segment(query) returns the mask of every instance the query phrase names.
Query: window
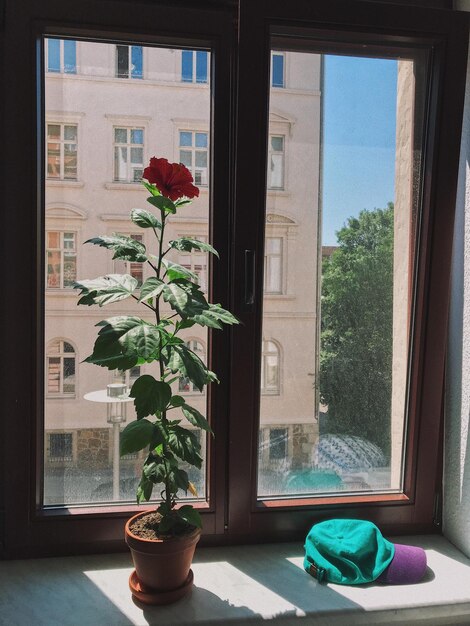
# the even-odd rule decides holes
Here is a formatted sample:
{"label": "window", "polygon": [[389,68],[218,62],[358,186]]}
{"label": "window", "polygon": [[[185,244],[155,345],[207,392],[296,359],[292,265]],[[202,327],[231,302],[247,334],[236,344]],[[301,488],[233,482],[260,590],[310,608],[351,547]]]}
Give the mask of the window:
{"label": "window", "polygon": [[262,349],[261,376],[261,394],[267,394],[278,395],[280,392],[280,370],[279,349],[276,343],[271,340],[263,340]]}
{"label": "window", "polygon": [[193,176],[195,185],[206,187],[208,184],[208,132],[186,131],[179,131],[179,161],[189,169]]}
{"label": "window", "polygon": [[286,458],[287,454],[287,446],[288,430],[285,428],[271,428],[269,431],[269,460],[282,460]]}
{"label": "window", "polygon": [[[190,349],[205,363],[205,352],[203,344],[199,340],[195,339],[191,339],[184,344]],[[200,393],[193,383],[186,377],[179,377],[178,388],[179,392],[184,393]]]}
{"label": "window", "polygon": [[[142,285],[143,281],[143,277],[144,265],[143,263],[118,260],[114,260],[114,273],[119,274],[129,274],[138,281],[138,286]],[[143,243],[143,234],[138,233],[125,234],[136,241]]]}
{"label": "window", "polygon": [[272,135],[269,139],[268,162],[268,189],[277,189],[281,190],[284,189],[284,136],[276,136]]}
{"label": "window", "polygon": [[50,179],[65,180],[77,180],[77,126],[72,124],[59,124],[49,123],[47,126],[47,176]]}
{"label": "window", "polygon": [[48,461],[51,463],[60,463],[73,461],[73,433],[48,433],[48,440],[49,444],[48,449]]}
{"label": "window", "polygon": [[144,128],[130,128],[114,127],[114,181],[131,183],[136,182],[140,182],[143,174],[143,160]]}
{"label": "window", "polygon": [[62,289],[71,287],[76,279],[77,275],[76,233],[72,232],[52,231],[48,231],[47,234],[46,262],[47,268],[46,284],[48,289]]}
{"label": "window", "polygon": [[272,87],[285,87],[284,68],[284,64],[285,58],[284,54],[280,53],[272,53],[271,58],[271,83]]}
{"label": "window", "polygon": [[46,39],[47,71],[51,73],[57,73],[76,74],[77,70],[76,65],[76,41],[72,40]]}
{"label": "window", "polygon": [[268,294],[281,294],[283,291],[282,283],[283,241],[282,237],[266,237],[265,246],[264,279],[264,291]]}
{"label": "window", "polygon": [[64,340],[57,339],[50,342],[47,349],[47,391],[48,395],[63,396],[74,396],[76,389],[75,379],[76,367],[76,357],[75,350],[71,343]]}
{"label": "window", "polygon": [[115,74],[117,78],[124,78],[143,79],[143,50],[142,46],[116,45],[116,67]]}
{"label": "window", "polygon": [[[20,17],[5,22],[5,36],[30,52],[18,55],[18,46],[5,46],[2,67],[5,76],[3,149],[6,154],[2,252],[15,271],[5,271],[4,359],[11,364],[22,354],[22,377],[9,367],[2,375],[3,459],[17,480],[4,482],[5,520],[2,543],[8,556],[31,556],[41,551],[90,550],[98,535],[103,550],[122,540],[122,524],[136,504],[130,500],[113,507],[109,500],[87,499],[93,477],[110,474],[113,455],[107,447],[95,476],[88,464],[72,477],[56,471],[47,482],[41,467],[48,432],[75,430],[78,420],[110,441],[104,412],[82,400],[85,393],[106,387],[110,372],[80,362],[91,351],[93,324],[109,315],[133,313],[133,301],[98,309],[77,309],[75,297],[40,291],[44,281],[37,268],[46,248],[43,205],[83,207],[88,219],[50,222],[51,230],[76,233],[80,254],[78,278],[90,278],[110,272],[109,258],[102,249],[81,246],[82,241],[106,231],[106,219],[121,224],[133,207],[141,207],[136,185],[122,184],[106,189],[114,178],[114,128],[145,127],[144,141],[147,154],[178,160],[180,130],[211,130],[211,196],[205,192],[176,218],[169,217],[173,233],[211,231],[208,240],[221,252],[210,281],[215,301],[232,310],[244,323],[227,333],[211,332],[205,357],[222,382],[207,394],[216,437],[208,439],[215,452],[207,466],[203,521],[208,540],[220,543],[263,536],[267,540],[298,539],[319,516],[357,512],[374,521],[387,522],[387,532],[432,530],[433,487],[439,484],[439,452],[451,241],[468,34],[459,12],[415,6],[405,12],[393,4],[339,0],[316,3],[314,16],[305,1],[290,5],[280,0],[263,3],[241,0],[241,13],[228,1],[206,12],[199,0],[181,10],[180,3],[145,3],[145,23],[155,25],[144,60],[162,47],[169,62],[161,67],[152,59],[150,87],[143,80],[115,79],[116,36],[131,45],[145,29],[135,3],[121,3],[109,27],[109,8],[90,2],[85,26],[80,3],[63,0],[59,3],[23,3]],[[322,383],[315,364],[321,349],[317,321],[325,319],[317,298],[322,275],[321,246],[338,245],[326,238],[330,208],[328,195],[318,204],[320,166],[345,163],[333,153],[322,155],[323,142],[346,153],[354,136],[343,131],[354,115],[364,115],[358,131],[376,127],[367,111],[396,119],[397,93],[372,106],[379,91],[369,89],[365,106],[353,107],[347,98],[335,102],[343,107],[336,135],[322,136],[317,116],[328,118],[328,90],[316,83],[322,55],[349,59],[367,56],[374,61],[413,62],[415,71],[395,83],[413,85],[405,109],[411,114],[409,144],[398,154],[387,143],[363,142],[364,153],[379,149],[392,155],[393,167],[408,176],[399,199],[418,219],[413,223],[395,202],[395,215],[404,218],[399,227],[411,245],[408,253],[394,257],[410,269],[393,299],[406,313],[404,322],[392,325],[408,336],[401,362],[409,380],[405,428],[393,431],[397,438],[405,434],[405,465],[393,454],[393,464],[404,476],[396,491],[339,492],[334,490],[296,494],[282,488],[270,501],[256,493],[257,428],[289,428],[287,456],[295,451],[295,426],[310,423],[312,432],[299,434],[295,461],[311,467],[313,449],[333,411],[315,400]],[[77,123],[65,116],[71,109],[82,112],[86,125],[79,121],[80,173],[86,187],[48,184],[36,179],[37,153],[30,137],[39,137],[40,158],[47,154],[47,123]],[[76,399],[42,396],[47,387],[48,342],[41,343],[42,336],[76,338]],[[48,72],[48,58],[38,59],[32,37],[44,24],[46,38],[76,38],[79,76]],[[263,299],[263,259],[260,250],[264,234],[283,239],[285,297]],[[279,368],[282,395],[262,394],[260,407],[262,337],[280,339]],[[192,58],[192,83],[181,82],[182,49],[211,49],[211,90],[196,82],[194,52]],[[270,135],[283,138],[283,184],[289,194],[263,189],[269,169]],[[284,88],[270,87],[270,53],[284,52]],[[343,196],[344,222],[363,208],[361,184]],[[281,228],[265,225],[268,212],[293,219],[296,227]],[[374,173],[380,159],[370,158],[361,169],[372,183],[386,179]],[[17,432],[29,433],[26,456],[9,444]],[[302,115],[290,114],[286,99],[306,106],[308,125]],[[350,181],[352,171],[344,165],[332,181]],[[364,72],[355,78],[358,86],[381,73]],[[45,122],[46,110],[65,114]],[[33,86],[33,68],[45,70]],[[99,60],[92,55],[99,45],[104,53]],[[42,503],[52,503],[55,509],[42,510]],[[239,15],[237,38],[232,26]],[[35,384],[44,369],[44,384]],[[296,336],[288,334],[295,322]],[[24,97],[37,91],[40,98]],[[22,248],[15,258],[14,245]]]}
{"label": "window", "polygon": [[[178,257],[178,263],[198,276],[198,284],[205,293],[207,290],[207,253],[195,249],[190,252],[181,252]],[[207,237],[200,235],[191,235],[185,234],[179,236],[195,239],[202,242],[207,242]]]}
{"label": "window", "polygon": [[182,82],[197,83],[207,83],[208,69],[208,53],[205,51],[201,51],[183,50],[182,53],[181,78]]}

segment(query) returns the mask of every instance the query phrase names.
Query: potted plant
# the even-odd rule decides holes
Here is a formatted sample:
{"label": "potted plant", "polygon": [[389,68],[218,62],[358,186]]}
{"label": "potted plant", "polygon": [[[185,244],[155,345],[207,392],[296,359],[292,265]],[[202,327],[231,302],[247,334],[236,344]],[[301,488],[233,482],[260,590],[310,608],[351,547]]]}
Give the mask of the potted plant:
{"label": "potted plant", "polygon": [[[129,298],[137,300],[146,311],[146,318],[129,315],[114,316],[99,322],[99,330],[92,354],[84,361],[113,370],[127,370],[137,365],[156,363],[157,375],[144,374],[135,381],[130,391],[135,407],[137,419],[127,425],[121,434],[120,449],[121,455],[147,450],[137,494],[138,504],[150,500],[154,486],[161,486],[160,501],[155,511],[139,513],[127,522],[125,530],[126,541],[131,550],[136,570],[130,580],[131,591],[140,599],[150,603],[167,603],[184,595],[192,585],[191,561],[201,533],[201,517],[191,504],[179,505],[178,495],[179,491],[197,493],[181,464],[202,468],[201,447],[193,427],[213,434],[207,419],[180,395],[174,395],[171,385],[181,377],[188,378],[201,393],[205,385],[219,380],[181,337],[181,331],[196,325],[219,329],[225,324],[235,324],[239,321],[220,305],[209,303],[199,285],[197,275],[168,258],[169,252],[198,250],[218,255],[210,244],[186,237],[165,241],[165,230],[169,218],[189,203],[199,192],[188,169],[181,164],[169,163],[166,159],[153,157],[144,172],[142,182],[150,195],[147,199],[153,210],[133,209],[129,218],[137,227],[151,230],[155,237],[155,250],[151,252],[143,243],[125,235],[99,236],[84,242],[111,249],[114,253],[113,258],[136,263],[147,263],[153,273],[139,288],[137,280],[130,275],[111,274],[91,280],[81,280],[73,286],[81,291],[78,304],[102,306]],[[166,315],[161,305],[167,302]]]}

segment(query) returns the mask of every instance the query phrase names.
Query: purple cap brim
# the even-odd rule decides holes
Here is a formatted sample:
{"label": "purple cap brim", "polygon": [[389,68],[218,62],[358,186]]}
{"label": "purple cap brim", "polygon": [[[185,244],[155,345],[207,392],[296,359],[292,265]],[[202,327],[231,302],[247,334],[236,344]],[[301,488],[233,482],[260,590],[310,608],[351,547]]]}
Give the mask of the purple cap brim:
{"label": "purple cap brim", "polygon": [[426,553],[422,548],[400,544],[394,544],[395,548],[395,554],[390,564],[378,578],[376,581],[388,584],[411,584],[420,582],[424,576],[427,566]]}

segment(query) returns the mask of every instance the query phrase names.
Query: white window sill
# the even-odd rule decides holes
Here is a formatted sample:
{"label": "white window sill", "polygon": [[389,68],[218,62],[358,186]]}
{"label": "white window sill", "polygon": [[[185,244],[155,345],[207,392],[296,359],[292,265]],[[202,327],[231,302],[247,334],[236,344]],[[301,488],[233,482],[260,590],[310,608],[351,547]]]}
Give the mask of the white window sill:
{"label": "white window sill", "polygon": [[46,178],[46,186],[50,187],[83,188],[84,186],[84,182],[75,180],[56,179],[52,179]]}
{"label": "white window sill", "polygon": [[121,626],[154,624],[177,625],[201,624],[205,626],[225,624],[254,626],[272,618],[274,623],[325,626],[375,624],[407,624],[417,623],[440,626],[444,624],[470,624],[470,560],[441,536],[400,537],[399,542],[420,545],[426,549],[430,570],[425,580],[418,585],[398,586],[367,585],[358,587],[319,584],[302,569],[303,552],[301,544],[261,545],[198,549],[193,566],[195,584],[191,594],[173,605],[161,607],[146,607],[132,601],[127,581],[132,570],[129,554],[102,555],[3,562],[0,567],[0,587],[2,591],[2,623],[14,625],[32,624],[39,626],[88,624]]}

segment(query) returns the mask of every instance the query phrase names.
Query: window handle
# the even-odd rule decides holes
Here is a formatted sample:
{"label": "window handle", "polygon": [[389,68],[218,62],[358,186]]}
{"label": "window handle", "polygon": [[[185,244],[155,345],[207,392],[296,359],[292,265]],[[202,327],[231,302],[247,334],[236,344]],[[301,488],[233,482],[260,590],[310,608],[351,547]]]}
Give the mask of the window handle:
{"label": "window handle", "polygon": [[255,299],[255,252],[254,250],[245,250],[245,278],[244,285],[245,283],[244,294],[244,303],[245,307],[251,307],[254,305]]}

